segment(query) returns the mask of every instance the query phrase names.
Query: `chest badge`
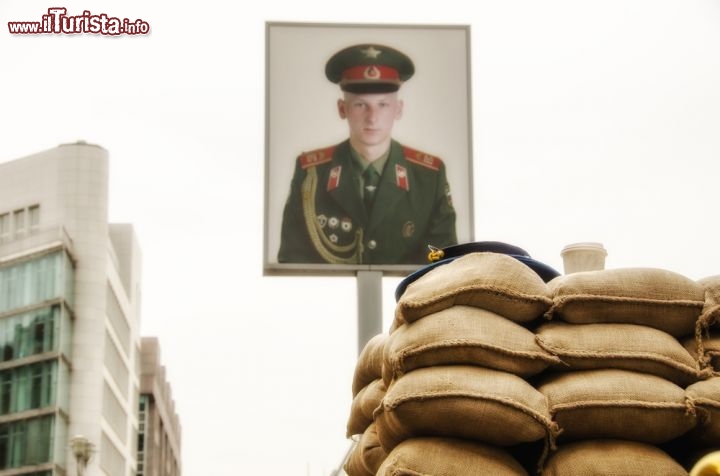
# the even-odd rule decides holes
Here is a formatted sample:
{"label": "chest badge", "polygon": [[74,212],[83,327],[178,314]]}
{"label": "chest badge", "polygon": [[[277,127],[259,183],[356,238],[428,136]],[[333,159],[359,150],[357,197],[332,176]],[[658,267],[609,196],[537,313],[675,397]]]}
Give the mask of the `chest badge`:
{"label": "chest badge", "polygon": [[403,226],[402,231],[402,235],[404,238],[408,238],[412,237],[415,231],[415,226],[414,222],[411,221],[407,221]]}

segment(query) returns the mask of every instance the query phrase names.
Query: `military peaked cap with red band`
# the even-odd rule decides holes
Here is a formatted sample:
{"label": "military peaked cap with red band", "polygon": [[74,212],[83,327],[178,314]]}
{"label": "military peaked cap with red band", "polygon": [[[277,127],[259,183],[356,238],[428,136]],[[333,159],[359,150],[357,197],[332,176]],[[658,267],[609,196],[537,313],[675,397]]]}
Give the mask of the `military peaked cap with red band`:
{"label": "military peaked cap with red band", "polygon": [[403,53],[393,48],[377,44],[362,44],[346,48],[333,55],[326,64],[325,72],[328,79],[332,82],[340,85],[341,89],[352,93],[381,93],[397,91],[402,83],[414,75],[414,65],[411,59]]}

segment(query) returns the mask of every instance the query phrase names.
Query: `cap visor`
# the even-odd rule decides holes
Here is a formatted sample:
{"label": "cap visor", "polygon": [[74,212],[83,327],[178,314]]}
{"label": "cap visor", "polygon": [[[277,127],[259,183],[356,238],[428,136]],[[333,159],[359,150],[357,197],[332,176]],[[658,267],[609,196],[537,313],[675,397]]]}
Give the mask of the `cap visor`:
{"label": "cap visor", "polygon": [[341,85],[341,89],[344,91],[356,94],[383,93],[395,92],[399,90],[400,85],[396,83],[388,83],[376,82],[368,83],[362,82],[364,83],[347,83]]}

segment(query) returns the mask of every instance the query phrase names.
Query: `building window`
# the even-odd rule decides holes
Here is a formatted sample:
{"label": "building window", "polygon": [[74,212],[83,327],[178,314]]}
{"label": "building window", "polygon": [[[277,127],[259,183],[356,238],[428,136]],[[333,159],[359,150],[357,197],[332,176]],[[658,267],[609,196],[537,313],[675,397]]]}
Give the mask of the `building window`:
{"label": "building window", "polygon": [[13,239],[21,238],[29,234],[38,232],[40,228],[40,205],[36,204],[27,207],[18,209],[0,214],[0,243],[10,241]]}
{"label": "building window", "polygon": [[30,235],[39,231],[40,219],[40,209],[39,205],[28,206],[29,231]]}
{"label": "building window", "polygon": [[136,476],[144,476],[145,472],[144,472],[146,461],[146,433],[148,414],[147,415],[148,405],[148,395],[140,395],[138,406],[139,410],[138,417],[139,426],[137,452],[137,469]]}
{"label": "building window", "polygon": [[0,319],[0,347],[2,354],[0,361],[5,361],[17,359],[46,352],[59,350],[58,338],[60,334],[62,308],[59,304],[51,307],[44,308],[21,314]]}
{"label": "building window", "polygon": [[15,237],[18,238],[22,237],[26,232],[26,228],[25,230],[26,224],[25,209],[21,209],[13,211],[14,225]]}
{"label": "building window", "polygon": [[70,292],[66,287],[66,279],[73,277],[73,270],[66,253],[62,252],[55,252],[27,261],[0,268],[0,312],[9,311],[13,309],[31,305],[47,300],[64,297],[66,293]]}
{"label": "building window", "polygon": [[0,415],[4,415],[11,412],[12,392],[13,385],[11,379],[4,379],[0,376]]}
{"label": "building window", "polygon": [[0,214],[0,243],[10,241],[11,236],[10,235],[10,213]]}
{"label": "building window", "polygon": [[57,379],[57,361],[47,361],[20,367],[12,368],[0,372],[0,414],[4,415],[49,407],[55,404],[55,383]]}
{"label": "building window", "polygon": [[0,470],[16,468],[24,466],[36,465],[50,462],[52,456],[54,416],[49,416],[0,424]]}

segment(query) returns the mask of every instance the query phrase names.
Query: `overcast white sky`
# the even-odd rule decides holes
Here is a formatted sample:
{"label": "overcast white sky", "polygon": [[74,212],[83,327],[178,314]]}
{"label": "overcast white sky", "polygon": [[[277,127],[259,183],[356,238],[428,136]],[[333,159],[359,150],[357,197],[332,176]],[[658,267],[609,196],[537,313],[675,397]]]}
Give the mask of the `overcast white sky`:
{"label": "overcast white sky", "polygon": [[[262,277],[264,138],[264,34],[267,21],[471,25],[471,36],[476,240],[501,240],[527,249],[535,258],[561,270],[560,249],[570,242],[599,241],[608,249],[607,267],[650,266],[673,270],[694,279],[720,274],[718,187],[720,167],[720,0],[545,0],[411,2],[370,0],[350,5],[324,0],[297,2],[270,0],[245,5],[218,1],[75,1],[1,0],[0,9],[0,161],[7,161],[80,139],[103,146],[110,153],[110,218],[115,222],[133,222],[144,253],[142,333],[159,337],[183,430],[183,462],[185,475],[328,475],[346,450],[345,427],[351,401],[350,387],[356,359],[356,287],[354,278]],[[113,38],[96,35],[13,36],[7,32],[7,21],[40,20],[48,7],[66,7],[69,14],[93,13],[148,21],[151,35]],[[395,308],[392,294],[400,278],[384,278],[385,330]]]}

